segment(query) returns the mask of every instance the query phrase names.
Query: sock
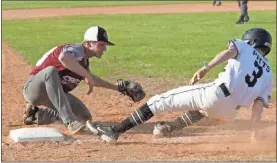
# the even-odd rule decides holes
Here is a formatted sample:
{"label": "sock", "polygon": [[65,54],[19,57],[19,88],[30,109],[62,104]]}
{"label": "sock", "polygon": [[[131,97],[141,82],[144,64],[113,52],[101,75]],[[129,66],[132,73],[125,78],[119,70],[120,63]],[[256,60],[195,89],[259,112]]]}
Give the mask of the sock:
{"label": "sock", "polygon": [[183,115],[172,121],[166,122],[170,127],[171,132],[172,131],[176,130],[180,130],[191,125],[196,123],[201,120],[201,119],[205,117],[205,115],[204,115],[197,110],[195,111],[189,111],[184,113]]}
{"label": "sock", "polygon": [[128,130],[143,123],[148,120],[152,118],[154,115],[147,104],[145,104],[142,106],[134,112],[119,124],[114,126],[113,129],[116,132],[123,133]]}

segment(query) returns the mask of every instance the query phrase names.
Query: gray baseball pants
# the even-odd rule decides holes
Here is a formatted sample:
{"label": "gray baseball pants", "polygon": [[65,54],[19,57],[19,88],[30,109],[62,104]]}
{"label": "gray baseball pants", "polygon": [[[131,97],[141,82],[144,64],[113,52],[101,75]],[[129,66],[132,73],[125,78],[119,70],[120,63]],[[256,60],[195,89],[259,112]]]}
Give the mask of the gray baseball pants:
{"label": "gray baseball pants", "polygon": [[39,108],[39,111],[37,113],[37,124],[50,124],[56,122],[62,122],[65,124],[77,120],[82,121],[91,120],[92,117],[87,107],[76,97],[69,93],[65,93],[62,87],[59,74],[55,67],[50,66],[38,72],[36,75],[31,76],[25,84],[23,90],[23,95],[26,101],[35,106],[43,106],[46,108]]}
{"label": "gray baseball pants", "polygon": [[238,4],[240,8],[241,13],[240,17],[242,20],[246,17],[248,16],[248,5],[247,7],[248,0],[238,0]]}

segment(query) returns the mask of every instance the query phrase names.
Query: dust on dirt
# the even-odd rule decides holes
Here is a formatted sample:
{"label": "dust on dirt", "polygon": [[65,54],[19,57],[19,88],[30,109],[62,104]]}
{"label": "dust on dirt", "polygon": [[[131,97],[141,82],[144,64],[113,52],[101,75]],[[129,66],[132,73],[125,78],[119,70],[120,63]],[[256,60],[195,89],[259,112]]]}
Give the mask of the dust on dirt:
{"label": "dust on dirt", "polygon": [[[8,136],[10,130],[25,127],[36,127],[36,125],[28,126],[22,126],[22,117],[24,102],[22,95],[22,88],[28,76],[31,66],[24,62],[20,55],[3,43],[2,52],[2,160],[5,161],[209,161],[230,160],[245,161],[250,160],[261,161],[272,161],[276,160],[276,141],[275,137],[271,139],[263,138],[269,141],[261,141],[254,143],[250,143],[249,139],[250,133],[248,120],[251,114],[250,110],[246,108],[241,109],[235,120],[225,122],[206,119],[194,126],[185,130],[175,132],[172,137],[157,139],[152,137],[152,132],[155,122],[159,121],[173,119],[182,113],[179,112],[168,112],[160,114],[147,123],[133,129],[122,135],[119,139],[119,143],[115,145],[104,144],[99,138],[87,134],[72,136],[68,135],[64,126],[60,124],[53,124],[46,127],[56,127],[66,134],[67,141],[61,142],[41,142],[13,143]],[[96,88],[92,94],[88,96],[84,95],[87,88],[84,84],[73,93],[81,99],[89,108],[93,116],[94,121],[105,123],[115,123],[121,121],[153,95],[184,84],[182,81],[175,82],[165,79],[138,77],[128,76],[141,82],[147,92],[147,96],[143,102],[136,104],[132,103],[128,98],[120,95],[116,92],[104,89]],[[261,129],[265,128],[265,136],[276,134],[276,107],[273,102],[263,115]]]}

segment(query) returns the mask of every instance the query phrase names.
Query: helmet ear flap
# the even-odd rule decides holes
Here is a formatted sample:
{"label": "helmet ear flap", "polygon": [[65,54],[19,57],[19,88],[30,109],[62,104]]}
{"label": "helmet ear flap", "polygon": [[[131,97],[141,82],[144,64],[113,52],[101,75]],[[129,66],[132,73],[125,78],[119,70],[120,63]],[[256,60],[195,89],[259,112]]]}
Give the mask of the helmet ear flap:
{"label": "helmet ear flap", "polygon": [[253,47],[257,46],[256,45],[256,39],[252,39],[254,40],[245,40],[246,43]]}
{"label": "helmet ear flap", "polygon": [[256,45],[256,39],[254,39],[250,41],[250,45],[253,47],[257,46]]}

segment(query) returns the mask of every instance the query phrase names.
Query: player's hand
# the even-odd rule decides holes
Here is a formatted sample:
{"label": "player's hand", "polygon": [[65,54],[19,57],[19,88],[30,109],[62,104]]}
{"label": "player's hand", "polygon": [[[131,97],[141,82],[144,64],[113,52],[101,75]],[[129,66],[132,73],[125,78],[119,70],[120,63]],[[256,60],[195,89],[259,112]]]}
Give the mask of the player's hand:
{"label": "player's hand", "polygon": [[85,82],[88,84],[89,88],[88,92],[87,93],[88,96],[93,90],[93,83],[92,79],[86,78],[85,77]]}
{"label": "player's hand", "polygon": [[204,67],[200,69],[196,72],[194,74],[190,81],[190,85],[193,85],[205,76],[208,71],[207,71]]}

